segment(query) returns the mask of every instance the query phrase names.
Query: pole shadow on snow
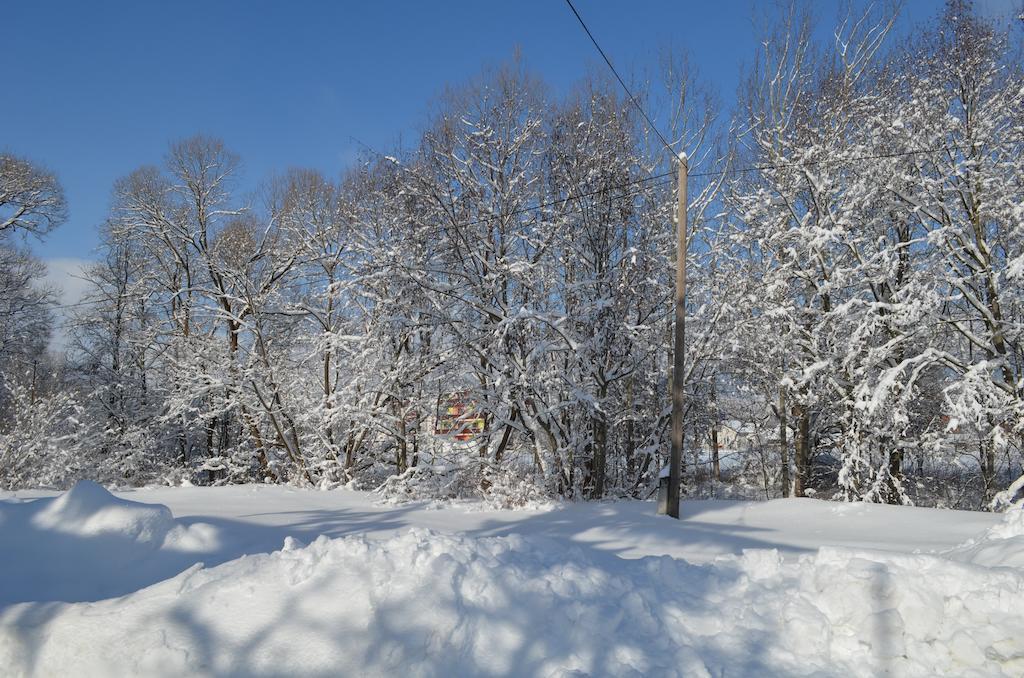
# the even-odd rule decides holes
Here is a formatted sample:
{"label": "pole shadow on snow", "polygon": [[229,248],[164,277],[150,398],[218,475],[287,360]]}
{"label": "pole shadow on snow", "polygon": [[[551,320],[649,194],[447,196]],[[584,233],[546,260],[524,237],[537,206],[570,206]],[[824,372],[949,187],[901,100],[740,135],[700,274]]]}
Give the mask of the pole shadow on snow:
{"label": "pole shadow on snow", "polygon": [[869,618],[871,638],[871,652],[876,675],[883,676],[894,675],[893,659],[903,654],[902,641],[902,621],[893,601],[892,588],[894,584],[886,563],[873,563],[870,567],[872,613]]}
{"label": "pole shadow on snow", "polygon": [[570,505],[534,515],[512,523],[496,520],[486,521],[481,527],[467,532],[475,536],[501,536],[513,534],[536,534],[563,540],[603,552],[637,558],[642,552],[684,558],[688,552],[710,558],[720,554],[738,554],[747,549],[775,549],[787,555],[795,555],[809,551],[799,547],[773,540],[771,530],[738,524],[727,524],[695,519],[699,514],[710,510],[703,506],[698,511],[684,503],[684,514],[681,520],[654,515],[654,504],[645,502],[608,502],[597,505]]}
{"label": "pole shadow on snow", "polygon": [[[435,555],[429,568],[385,570],[374,589],[372,571],[343,572],[319,577],[274,592],[274,615],[240,638],[227,636],[184,601],[146,621],[167,628],[169,636],[190,650],[188,670],[214,676],[273,675],[294,661],[304,675],[478,675],[482,676],[587,675],[692,675],[704,666],[715,675],[771,675],[767,654],[777,639],[772,630],[748,633],[738,650],[734,640],[684,630],[687,620],[712,619],[721,613],[713,592],[735,585],[739,573],[662,558],[626,561],[574,547],[568,550],[540,537],[530,551],[521,555],[514,550],[484,564],[457,554],[453,563]],[[327,655],[304,656],[299,648],[331,648]],[[330,600],[332,612],[310,607],[309,600]],[[572,575],[565,588],[556,585]],[[473,568],[487,567],[485,576]]]}
{"label": "pole shadow on snow", "polygon": [[[745,635],[740,651],[713,635],[690,634],[673,640],[672,632],[692,616],[713,618],[718,612],[711,591],[735,584],[736,569],[704,567],[658,557],[630,561],[619,558],[633,543],[648,551],[671,553],[702,545],[714,550],[737,553],[744,549],[773,548],[792,554],[801,550],[772,541],[770,530],[697,520],[693,518],[712,508],[701,505],[679,522],[653,515],[654,503],[610,502],[598,505],[568,505],[513,521],[485,518],[463,533],[473,537],[524,536],[571,546],[572,558],[599,575],[615,578],[625,569],[630,576],[618,579],[621,591],[597,590],[566,596],[534,591],[493,572],[494,599],[506,601],[500,607],[475,600],[462,589],[462,574],[454,574],[450,589],[443,589],[430,616],[408,615],[422,589],[376,601],[365,618],[330,624],[306,610],[302,602],[311,592],[301,586],[287,593],[275,619],[344,648],[353,634],[376,633],[381,641],[368,644],[362,662],[397,668],[422,659],[423,646],[435,646],[437,675],[465,672],[466,666],[486,666],[486,657],[467,657],[454,651],[459,633],[470,633],[468,620],[474,620],[504,639],[499,674],[533,675],[552,665],[582,664],[595,676],[609,673],[600,668],[628,656],[642,674],[670,675],[681,662],[704,660],[730,669],[725,674],[754,675],[768,671],[766,656],[778,633],[768,628]],[[199,562],[211,567],[247,555],[279,550],[287,535],[308,543],[323,535],[334,538],[363,534],[380,536],[422,524],[422,503],[358,510],[346,507],[274,512],[287,518],[287,525],[270,525],[198,514],[174,521],[186,529],[208,524],[216,537],[199,550],[147,549],[119,535],[86,538],[34,528],[28,523],[32,502],[24,502],[18,526],[6,518],[3,528],[16,528],[27,548],[22,554],[23,569],[15,573],[0,562],[0,621],[18,634],[26,666],[31,667],[46,626],[61,607],[39,601],[83,602],[122,596],[174,576]],[[175,628],[196,656],[190,668],[212,675],[260,675],[259,649],[281,633],[279,621],[271,621],[253,631],[232,654],[242,664],[218,668],[217,653],[228,641],[183,603],[147,622]],[[622,601],[635,580],[647,583],[642,609],[656,624],[647,645],[616,631],[631,619],[621,613]],[[553,626],[539,622],[561,608],[577,605],[585,618]],[[646,568],[669,567],[681,580],[677,587],[654,580]],[[29,600],[38,604],[4,611],[5,606]],[[453,620],[449,628],[437,628],[437,618]],[[341,594],[336,603],[343,613],[348,603]],[[586,637],[585,628],[598,629],[593,637]],[[337,675],[337,669],[325,669],[324,675]]]}

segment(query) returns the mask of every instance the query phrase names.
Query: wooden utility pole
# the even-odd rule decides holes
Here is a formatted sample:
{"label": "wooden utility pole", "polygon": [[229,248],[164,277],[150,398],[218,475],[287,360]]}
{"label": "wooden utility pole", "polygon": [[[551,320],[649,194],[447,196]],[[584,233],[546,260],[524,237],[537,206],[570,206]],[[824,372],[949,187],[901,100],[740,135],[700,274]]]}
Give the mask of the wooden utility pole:
{"label": "wooden utility pole", "polygon": [[684,375],[686,273],[687,239],[687,185],[688,161],[685,153],[680,153],[677,195],[678,200],[677,215],[677,252],[674,313],[674,337],[672,383],[672,423],[667,515],[679,519],[681,473],[681,460],[683,443]]}

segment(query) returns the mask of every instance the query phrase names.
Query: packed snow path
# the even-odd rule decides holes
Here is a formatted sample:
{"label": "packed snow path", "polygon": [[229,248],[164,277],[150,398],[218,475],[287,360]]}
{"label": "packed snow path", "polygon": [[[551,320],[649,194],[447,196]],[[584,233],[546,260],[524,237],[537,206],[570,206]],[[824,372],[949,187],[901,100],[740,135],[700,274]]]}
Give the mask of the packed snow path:
{"label": "packed snow path", "polygon": [[470,505],[380,505],[373,495],[343,490],[322,492],[277,487],[163,488],[120,493],[120,501],[96,485],[85,483],[54,499],[38,492],[0,494],[0,667],[14,675],[687,675],[1023,675],[1024,666],[1024,517],[906,508],[799,500],[766,502],[686,502],[683,522],[655,516],[649,502],[590,503],[530,511],[486,511]]}

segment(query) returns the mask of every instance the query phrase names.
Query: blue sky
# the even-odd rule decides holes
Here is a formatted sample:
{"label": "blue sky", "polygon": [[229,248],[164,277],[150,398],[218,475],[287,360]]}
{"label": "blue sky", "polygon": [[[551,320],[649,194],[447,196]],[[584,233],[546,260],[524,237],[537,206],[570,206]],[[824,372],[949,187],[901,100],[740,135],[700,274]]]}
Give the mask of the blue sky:
{"label": "blue sky", "polygon": [[[456,84],[519,50],[532,70],[547,81],[556,95],[565,91],[590,68],[605,68],[562,0],[345,3],[339,2],[144,1],[66,2],[20,0],[4,9],[5,102],[0,108],[0,148],[26,156],[56,171],[65,187],[70,207],[70,221],[42,243],[31,244],[38,255],[72,269],[74,260],[90,258],[96,245],[95,227],[105,218],[112,182],[140,165],[160,162],[168,141],[200,132],[221,137],[244,161],[245,181],[251,185],[273,172],[293,166],[311,166],[334,176],[353,160],[360,148],[351,136],[381,150],[393,148],[401,137],[413,140],[433,97],[447,84]],[[750,0],[605,2],[577,0],[577,7],[620,70],[627,72],[654,66],[661,46],[687,49],[703,74],[729,101],[741,66],[757,45],[751,17],[758,5]],[[941,10],[942,0],[909,0],[906,21],[917,21]],[[981,0],[985,11],[1001,11],[1017,5],[1019,0]],[[839,3],[825,0],[817,4],[823,19],[831,19]]]}

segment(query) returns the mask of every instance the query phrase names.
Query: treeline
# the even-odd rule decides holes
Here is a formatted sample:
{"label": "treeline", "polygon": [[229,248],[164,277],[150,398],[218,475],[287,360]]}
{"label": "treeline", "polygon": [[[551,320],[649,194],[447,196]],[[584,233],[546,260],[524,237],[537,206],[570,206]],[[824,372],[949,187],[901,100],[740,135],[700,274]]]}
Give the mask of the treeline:
{"label": "treeline", "polygon": [[612,82],[594,77],[558,99],[516,62],[444,94],[416,144],[384,157],[371,152],[337,181],[310,170],[291,170],[247,196],[239,187],[240,161],[217,139],[197,137],[173,143],[160,165],[140,168],[117,183],[89,296],[70,312],[68,366],[47,381],[5,353],[0,485],[62,484],[82,475],[112,482],[286,482],[331,486],[350,482],[404,496],[493,496],[513,502],[548,497],[647,496],[668,456],[675,151],[690,156],[685,480],[690,494],[732,491],[977,507],[1010,503],[1019,490],[1024,432],[1024,165],[1024,91],[1018,35],[979,18],[967,2],[951,2],[942,15],[897,45],[888,39],[895,18],[874,8],[839,25],[832,45],[815,41],[812,21],[796,10],[779,18],[745,76],[734,110],[726,112],[681,59],[665,59],[663,72],[633,86],[673,147],[670,154]]}

